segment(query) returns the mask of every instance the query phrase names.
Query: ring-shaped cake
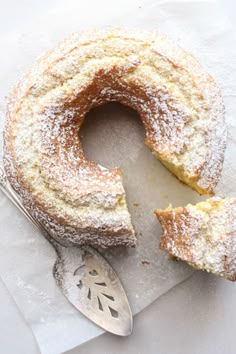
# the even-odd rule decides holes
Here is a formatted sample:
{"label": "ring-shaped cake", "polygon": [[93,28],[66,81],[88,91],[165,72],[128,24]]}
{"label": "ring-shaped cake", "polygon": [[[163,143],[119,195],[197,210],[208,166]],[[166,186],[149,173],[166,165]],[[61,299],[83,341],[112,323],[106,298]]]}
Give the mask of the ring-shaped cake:
{"label": "ring-shaped cake", "polygon": [[76,33],[42,56],[12,91],[9,98],[8,111],[4,134],[4,163],[6,172],[12,186],[20,195],[27,208],[64,244],[90,244],[102,247],[117,245],[135,246],[136,240],[125,199],[120,169],[107,169],[88,160],[84,154],[79,137],[79,131],[86,113],[92,108],[110,101],[117,101],[136,110],[139,114],[146,132],[146,143],[158,159],[180,180],[202,194],[212,194],[220,176],[226,140],[226,132],[224,120],[224,111],[220,91],[211,76],[207,74],[195,58],[165,37],[155,32],[149,32],[132,29],[111,28]]}

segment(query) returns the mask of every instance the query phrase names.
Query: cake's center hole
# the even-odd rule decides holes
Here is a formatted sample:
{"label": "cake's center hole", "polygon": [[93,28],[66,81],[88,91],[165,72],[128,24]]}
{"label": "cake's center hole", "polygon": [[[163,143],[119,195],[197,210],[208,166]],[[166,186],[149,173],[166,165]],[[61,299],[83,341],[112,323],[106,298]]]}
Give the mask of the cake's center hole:
{"label": "cake's center hole", "polygon": [[80,131],[80,138],[85,154],[88,159],[105,167],[109,168],[120,167],[122,171],[122,176],[127,195],[127,199],[129,206],[134,204],[147,203],[149,202],[150,208],[158,203],[156,198],[160,198],[160,192],[164,196],[168,196],[168,188],[169,180],[173,178],[167,169],[162,166],[152,154],[149,149],[145,144],[145,130],[142,122],[137,112],[119,103],[111,102],[95,108],[88,112]]}
{"label": "cake's center hole", "polygon": [[132,173],[132,166],[139,158],[141,149],[146,148],[144,144],[145,134],[144,128],[137,112],[118,103],[108,103],[104,105],[93,109],[87,114],[83,125],[80,132],[81,140],[85,154],[88,159],[108,168],[121,167],[123,172]]}

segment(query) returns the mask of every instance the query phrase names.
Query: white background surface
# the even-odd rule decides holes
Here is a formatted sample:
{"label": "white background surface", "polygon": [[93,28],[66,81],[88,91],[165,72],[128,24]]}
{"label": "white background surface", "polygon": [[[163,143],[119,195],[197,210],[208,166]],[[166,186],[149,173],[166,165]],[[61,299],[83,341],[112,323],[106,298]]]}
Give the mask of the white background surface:
{"label": "white background surface", "polygon": [[[106,354],[127,353],[173,353],[180,354],[199,353],[204,354],[235,353],[234,334],[234,329],[236,325],[236,285],[203,273],[197,272],[191,279],[173,289],[150,306],[135,318],[135,326],[133,335],[128,338],[119,338],[106,334],[67,353],[74,354],[83,353]],[[0,347],[1,353],[8,354],[34,354],[39,353],[34,339],[13,302],[9,297],[2,283],[0,283],[1,314],[0,319]],[[46,1],[23,1],[19,2],[11,0],[6,3],[1,2],[0,26],[0,32],[10,31],[12,27],[20,26],[26,17],[30,17],[32,13],[45,11]],[[235,18],[234,12],[236,8],[232,1],[226,0],[224,4],[225,10],[234,22]],[[47,2],[47,7],[53,6],[54,0]]]}

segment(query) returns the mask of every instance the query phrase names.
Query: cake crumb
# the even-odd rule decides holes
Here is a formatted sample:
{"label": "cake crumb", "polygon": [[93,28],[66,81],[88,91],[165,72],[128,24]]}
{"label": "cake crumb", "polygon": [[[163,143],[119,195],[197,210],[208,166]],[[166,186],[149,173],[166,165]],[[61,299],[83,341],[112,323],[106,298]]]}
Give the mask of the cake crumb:
{"label": "cake crumb", "polygon": [[151,263],[149,261],[145,260],[144,260],[140,262],[144,265],[149,265]]}

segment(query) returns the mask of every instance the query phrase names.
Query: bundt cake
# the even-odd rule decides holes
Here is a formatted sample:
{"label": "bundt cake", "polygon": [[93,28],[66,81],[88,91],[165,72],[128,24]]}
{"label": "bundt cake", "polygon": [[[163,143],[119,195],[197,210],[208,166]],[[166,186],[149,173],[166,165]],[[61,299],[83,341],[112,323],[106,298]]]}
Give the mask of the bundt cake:
{"label": "bundt cake", "polygon": [[164,36],[155,32],[141,31],[133,29],[110,28],[73,34],[37,60],[32,68],[13,89],[9,97],[7,117],[4,133],[4,166],[11,185],[20,195],[25,205],[51,232],[55,231],[55,237],[65,244],[90,244],[102,247],[117,245],[135,246],[136,240],[126,203],[120,168],[108,169],[88,160],[84,154],[79,137],[79,131],[87,112],[92,108],[110,101],[117,101],[134,109],[139,113],[146,132],[146,143],[158,159],[179,179],[200,193],[205,194],[213,193],[221,172],[226,139],[224,112],[220,91],[211,76],[205,72],[197,60]]}

